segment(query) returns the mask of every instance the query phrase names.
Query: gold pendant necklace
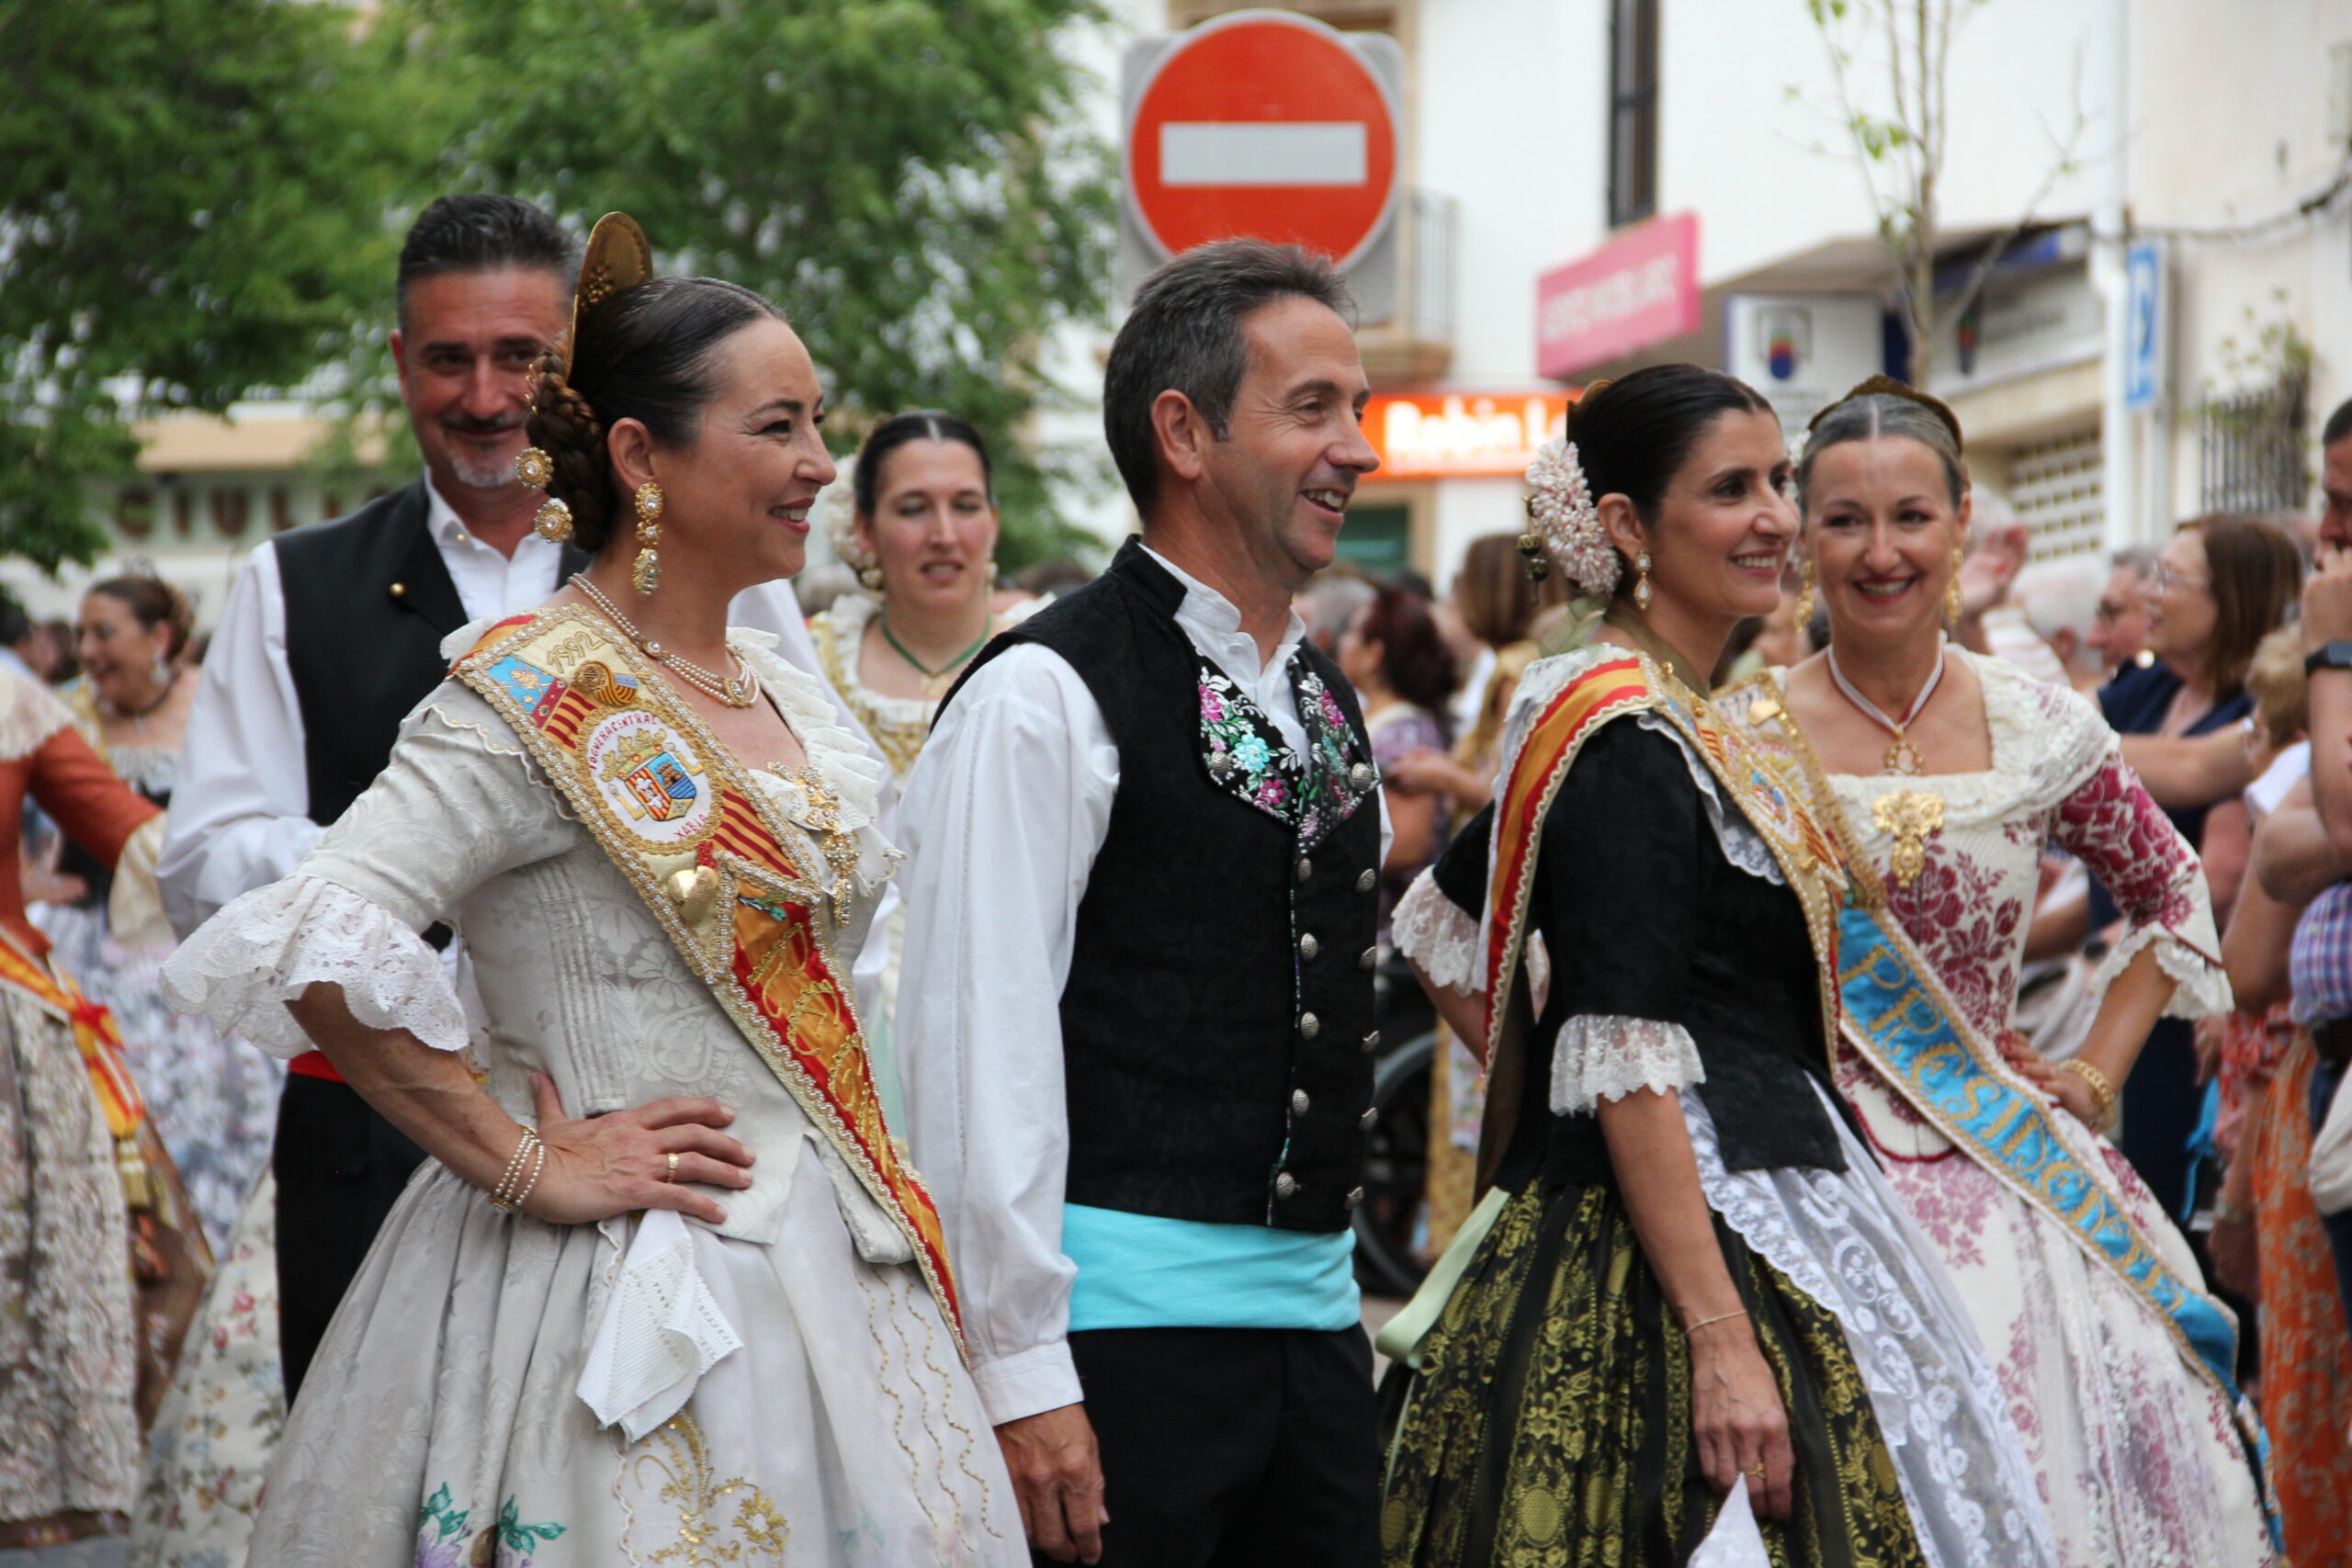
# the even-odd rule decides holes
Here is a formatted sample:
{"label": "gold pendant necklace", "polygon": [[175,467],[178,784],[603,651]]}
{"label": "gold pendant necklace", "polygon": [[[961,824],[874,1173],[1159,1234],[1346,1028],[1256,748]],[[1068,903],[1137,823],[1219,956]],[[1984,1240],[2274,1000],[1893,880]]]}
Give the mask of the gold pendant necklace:
{"label": "gold pendant necklace", "polygon": [[[1891,839],[1889,872],[1897,887],[1909,888],[1925,871],[1927,837],[1943,829],[1946,805],[1940,795],[1921,788],[1894,790],[1879,797],[1871,807],[1873,825]],[[1946,664],[1946,650],[1939,641],[1936,664],[1900,721],[1888,715],[1860,692],[1843,673],[1833,643],[1826,659],[1833,682],[1854,706],[1890,732],[1893,739],[1884,755],[1882,773],[1921,778],[1928,773],[1922,754],[1907,736],[1907,728],[1920,716],[1940,682]]]}

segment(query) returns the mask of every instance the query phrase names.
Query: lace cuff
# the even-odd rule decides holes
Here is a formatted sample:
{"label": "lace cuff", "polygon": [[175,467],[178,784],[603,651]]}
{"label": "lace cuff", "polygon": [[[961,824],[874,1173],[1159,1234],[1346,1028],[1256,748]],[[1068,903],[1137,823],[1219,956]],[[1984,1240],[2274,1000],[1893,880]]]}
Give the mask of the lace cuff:
{"label": "lace cuff", "polygon": [[1555,1115],[1591,1112],[1600,1099],[1619,1100],[1638,1089],[1672,1091],[1704,1081],[1705,1074],[1695,1043],[1685,1028],[1669,1022],[1620,1016],[1579,1015],[1564,1022],[1555,1049],[1549,1104]]}
{"label": "lace cuff", "polygon": [[662,1424],[685,1404],[703,1374],[742,1345],[696,1265],[695,1236],[675,1211],[645,1211],[591,1344],[576,1392],[602,1426],[618,1426],[631,1443]]}
{"label": "lace cuff", "polygon": [[2177,983],[2162,1016],[2194,1020],[2230,1011],[2235,1002],[2223,967],[2179,934],[2161,924],[2152,922],[2131,929],[2101,963],[2093,978],[2093,993],[2103,999],[2108,985],[2145,949],[2154,945],[2162,971]]}
{"label": "lace cuff", "polygon": [[404,1029],[432,1049],[457,1051],[468,1045],[467,1021],[439,954],[384,909],[334,883],[300,874],[240,896],[190,936],[162,970],[164,998],[179,1011],[205,1015],[222,1033],[234,1031],[275,1055],[290,1058],[313,1048],[284,1005],[316,981],[339,984],[353,1017],[373,1029]]}
{"label": "lace cuff", "polygon": [[175,935],[166,918],[155,870],[165,830],[165,818],[159,816],[150,818],[127,840],[117,861],[108,902],[108,927],[116,941],[127,946],[164,948],[173,945]]}
{"label": "lace cuff", "polygon": [[1452,902],[1437,886],[1431,871],[1425,869],[1415,878],[1392,912],[1392,938],[1398,952],[1418,964],[1432,981],[1466,993],[1483,989],[1483,976],[1478,960],[1479,921]]}

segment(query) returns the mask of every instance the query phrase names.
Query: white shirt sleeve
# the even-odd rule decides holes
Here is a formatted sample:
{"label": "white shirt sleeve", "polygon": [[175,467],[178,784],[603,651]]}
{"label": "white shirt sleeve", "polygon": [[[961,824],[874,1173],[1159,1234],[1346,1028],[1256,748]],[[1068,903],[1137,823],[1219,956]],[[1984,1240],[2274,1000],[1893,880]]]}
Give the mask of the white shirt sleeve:
{"label": "white shirt sleeve", "polygon": [[1074,1266],[1059,1247],[1069,1145],[1058,1006],[1071,959],[1077,910],[1106,830],[1119,776],[1118,753],[1091,693],[1066,660],[1039,646],[1011,649],[978,674],[943,716],[909,781],[901,821],[910,858],[903,881],[909,913],[897,1026],[911,1152],[940,1207],[960,1291],[976,1383],[994,1425],[1080,1402],[1082,1394],[1066,1341]]}
{"label": "white shirt sleeve", "polygon": [[198,691],[187,719],[183,755],[157,870],[167,917],[184,937],[237,896],[289,875],[324,832],[310,818],[304,726],[287,657],[285,612],[276,549],[266,543],[252,552],[234,582],[201,670]]}

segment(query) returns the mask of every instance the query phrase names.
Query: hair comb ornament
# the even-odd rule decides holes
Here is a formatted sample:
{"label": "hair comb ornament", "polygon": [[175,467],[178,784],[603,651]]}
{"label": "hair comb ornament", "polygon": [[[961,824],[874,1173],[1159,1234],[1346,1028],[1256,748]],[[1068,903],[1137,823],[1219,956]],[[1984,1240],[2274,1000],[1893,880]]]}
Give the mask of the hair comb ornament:
{"label": "hair comb ornament", "polygon": [[597,220],[586,243],[576,288],[571,325],[559,353],[568,371],[571,345],[576,343],[580,313],[603,303],[615,293],[650,280],[654,275],[650,242],[641,227],[624,212],[611,212]]}
{"label": "hair comb ornament", "polygon": [[1809,434],[1838,407],[1859,397],[1876,395],[1887,396],[1913,402],[1926,409],[1946,426],[1956,443],[1963,442],[1962,427],[1956,414],[1945,402],[1883,373],[1876,373],[1852,387],[1839,399],[1826,404],[1814,415],[1806,427]]}
{"label": "hair comb ornament", "polygon": [[1546,442],[1525,473],[1532,493],[1526,502],[1531,530],[1520,539],[1519,548],[1529,559],[1531,574],[1541,581],[1548,564],[1556,564],[1578,593],[1604,597],[1613,592],[1622,572],[1622,561],[1600,525],[1574,443]]}

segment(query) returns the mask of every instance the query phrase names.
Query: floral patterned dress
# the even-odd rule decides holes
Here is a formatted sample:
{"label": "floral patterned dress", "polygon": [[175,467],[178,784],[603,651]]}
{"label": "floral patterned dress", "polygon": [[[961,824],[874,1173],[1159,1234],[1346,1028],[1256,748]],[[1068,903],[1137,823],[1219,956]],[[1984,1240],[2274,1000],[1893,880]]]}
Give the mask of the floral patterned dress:
{"label": "floral patterned dress", "polygon": [[[1942,1253],[1994,1357],[2069,1568],[2250,1565],[2272,1560],[2259,1494],[2229,1400],[2184,1358],[2166,1328],[2109,1272],[2094,1267],[2057,1224],[1945,1140],[1850,1043],[1841,1038],[1835,1076],[1897,1190]],[[2081,859],[2117,897],[2131,923],[2097,977],[2101,987],[2146,948],[2178,984],[2168,1012],[2196,1018],[2229,1007],[2202,871],[2192,851],[2141,785],[2096,706],[2069,690],[2040,684],[2005,662],[1953,649],[1978,674],[1994,760],[1984,772],[1925,777],[1833,775],[1829,784],[1888,886],[1891,910],[1974,1028],[1994,1040],[2009,1028],[2043,845],[2053,842]],[[1873,806],[1891,791],[1926,788],[1943,799],[1943,827],[1926,837],[1924,870],[1905,888],[1888,874],[1894,840],[1873,818]],[[2184,1278],[2201,1277],[2183,1237],[2118,1150],[2063,1116],[2086,1158],[2104,1163],[2137,1221]]]}

